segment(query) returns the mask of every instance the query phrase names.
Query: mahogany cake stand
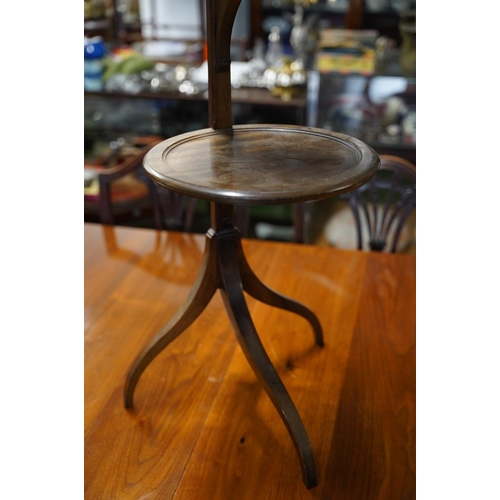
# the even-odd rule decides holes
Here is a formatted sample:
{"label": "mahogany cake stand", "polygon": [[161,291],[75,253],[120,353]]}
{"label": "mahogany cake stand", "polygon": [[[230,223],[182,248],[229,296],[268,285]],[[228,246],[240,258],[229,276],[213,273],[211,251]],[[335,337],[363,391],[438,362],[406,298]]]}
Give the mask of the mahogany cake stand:
{"label": "mahogany cake stand", "polygon": [[205,129],[180,135],[162,142],[151,149],[144,161],[144,167],[153,180],[162,187],[211,202],[211,227],[206,234],[206,245],[200,271],[187,299],[171,320],[146,346],[135,360],[127,376],[124,393],[125,407],[132,407],[134,391],[139,378],[150,362],[197,318],[207,306],[217,289],[220,289],[225,307],[238,341],[250,365],[272,401],[289,432],[298,454],[305,486],[311,488],[317,485],[316,468],[311,444],[300,416],[284,385],[272,364],[257,334],[244,297],[243,291],[261,302],[296,313],[308,320],[312,327],[316,345],[323,346],[323,336],[321,326],[315,314],[302,304],[275,292],[262,283],[252,271],[243,253],[240,233],[233,223],[234,205],[283,204],[312,201],[337,195],[355,188],[367,182],[380,166],[380,159],[373,149],[357,139],[338,133],[308,127],[273,125],[243,125],[220,129]]}

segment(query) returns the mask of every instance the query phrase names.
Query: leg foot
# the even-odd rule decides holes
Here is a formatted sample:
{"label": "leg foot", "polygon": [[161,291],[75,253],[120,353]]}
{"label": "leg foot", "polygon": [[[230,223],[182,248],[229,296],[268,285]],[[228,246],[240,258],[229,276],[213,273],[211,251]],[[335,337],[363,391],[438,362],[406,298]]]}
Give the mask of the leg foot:
{"label": "leg foot", "polygon": [[216,269],[217,263],[214,239],[207,235],[204,258],[198,276],[189,295],[184,304],[170,321],[149,343],[137,357],[127,375],[124,392],[124,403],[126,408],[132,407],[135,387],[141,375],[151,361],[179,335],[194,322],[211,300],[217,288],[217,278]]}
{"label": "leg foot", "polygon": [[297,301],[291,299],[274,291],[261,282],[250,267],[243,251],[240,238],[237,238],[238,254],[242,284],[245,291],[254,298],[266,304],[298,314],[308,320],[312,327],[314,332],[315,342],[319,347],[324,345],[322,329],[321,325],[315,314],[303,304]]}
{"label": "leg foot", "polygon": [[243,293],[243,289],[239,272],[237,245],[236,241],[239,237],[236,234],[219,238],[219,270],[221,282],[221,292],[226,309],[239,343],[250,365],[276,408],[286,427],[292,439],[298,455],[302,471],[303,480],[307,488],[311,488],[317,485],[317,480],[315,464],[312,448],[306,431],[300,416],[279,376],[273,366],[258,336],[252,321]]}

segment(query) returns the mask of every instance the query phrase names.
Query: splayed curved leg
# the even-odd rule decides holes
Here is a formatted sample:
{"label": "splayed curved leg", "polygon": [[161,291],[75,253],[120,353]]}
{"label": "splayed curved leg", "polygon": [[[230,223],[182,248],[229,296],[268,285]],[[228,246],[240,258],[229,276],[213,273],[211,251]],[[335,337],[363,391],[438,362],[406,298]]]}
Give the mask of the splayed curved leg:
{"label": "splayed curved leg", "polygon": [[126,408],[132,407],[135,387],[142,373],[153,359],[187,328],[193,323],[209,303],[217,288],[217,263],[215,243],[214,239],[207,233],[205,251],[201,267],[196,280],[184,304],[169,322],[149,343],[137,357],[127,375],[124,392],[124,403]]}
{"label": "splayed curved leg", "polygon": [[317,485],[316,468],[311,444],[300,416],[279,376],[273,366],[259,338],[252,321],[244,296],[238,262],[238,254],[237,249],[239,238],[235,232],[233,235],[219,238],[219,270],[221,282],[221,292],[227,313],[229,317],[239,343],[250,365],[272,401],[289,432],[297,452],[302,470],[303,481],[308,489]]}
{"label": "splayed curved leg", "polygon": [[258,278],[250,267],[245,257],[241,243],[241,238],[237,238],[238,255],[243,289],[254,298],[266,304],[298,314],[308,320],[314,331],[315,343],[319,346],[324,346],[322,328],[318,319],[314,313],[303,304],[278,293],[271,289]]}

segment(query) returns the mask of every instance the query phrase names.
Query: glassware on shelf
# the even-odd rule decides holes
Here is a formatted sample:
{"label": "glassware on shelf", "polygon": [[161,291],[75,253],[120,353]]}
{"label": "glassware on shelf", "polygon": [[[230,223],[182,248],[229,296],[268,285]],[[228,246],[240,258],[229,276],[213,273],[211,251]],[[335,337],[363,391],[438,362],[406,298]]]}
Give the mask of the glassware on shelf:
{"label": "glassware on shelf", "polygon": [[275,65],[278,61],[284,54],[283,45],[281,38],[280,30],[278,26],[272,26],[268,39],[268,45],[267,50],[265,56],[265,60],[268,65],[271,66]]}
{"label": "glassware on shelf", "polygon": [[399,26],[402,39],[402,43],[399,57],[399,61],[402,69],[406,74],[415,75],[416,71],[416,16],[414,11],[401,14],[401,20]]}
{"label": "glassware on shelf", "polygon": [[293,18],[293,27],[290,36],[290,43],[298,60],[304,67],[309,68],[312,66],[312,57],[317,45],[319,37],[317,30],[317,23],[319,19],[318,15],[316,14],[309,15],[306,20],[304,17],[304,10],[299,1],[296,1]]}
{"label": "glassware on shelf", "polygon": [[300,89],[306,86],[307,75],[301,61],[295,60],[290,56],[284,56],[279,59],[275,65],[267,69],[264,74],[264,80],[272,95],[279,97],[284,101],[288,101],[294,97],[299,93]]}

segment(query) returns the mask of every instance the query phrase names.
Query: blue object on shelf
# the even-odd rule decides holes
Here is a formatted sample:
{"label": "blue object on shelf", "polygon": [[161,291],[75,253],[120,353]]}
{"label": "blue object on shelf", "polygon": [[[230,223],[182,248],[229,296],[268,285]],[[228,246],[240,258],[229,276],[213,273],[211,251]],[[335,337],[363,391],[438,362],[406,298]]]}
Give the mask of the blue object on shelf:
{"label": "blue object on shelf", "polygon": [[106,53],[106,48],[102,37],[96,37],[90,38],[85,38],[84,43],[84,89],[91,91],[98,91],[103,89],[104,85],[103,77],[104,69],[104,57]]}

